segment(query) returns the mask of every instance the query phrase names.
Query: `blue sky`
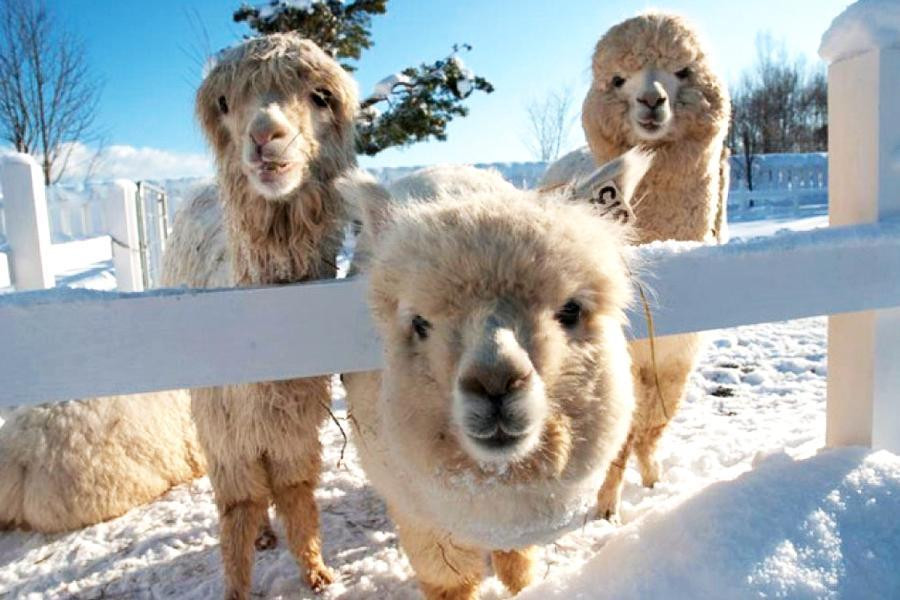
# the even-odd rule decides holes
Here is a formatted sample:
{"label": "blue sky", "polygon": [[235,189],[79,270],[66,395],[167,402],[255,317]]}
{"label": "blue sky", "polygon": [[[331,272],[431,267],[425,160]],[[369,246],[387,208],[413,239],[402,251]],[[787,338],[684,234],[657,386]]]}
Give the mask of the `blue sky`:
{"label": "blue sky", "polygon": [[[373,47],[362,56],[356,76],[365,95],[379,79],[404,67],[445,56],[454,42],[469,42],[475,49],[462,58],[477,72],[492,81],[498,90],[492,95],[475,94],[469,101],[470,116],[450,124],[448,141],[418,144],[407,149],[391,150],[361,162],[368,167],[455,162],[482,162],[531,160],[523,141],[527,125],[524,106],[529,99],[543,97],[548,91],[570,85],[579,105],[589,81],[589,60],[593,44],[608,27],[646,8],[669,10],[689,16],[705,34],[722,75],[731,82],[755,59],[755,36],[762,30],[785,42],[790,54],[802,54],[815,62],[819,39],[834,17],[848,4],[847,0],[755,0],[751,2],[727,2],[719,0],[666,0],[657,2],[586,0],[389,0],[387,15],[373,18]],[[50,0],[61,21],[85,40],[92,65],[104,82],[99,118],[111,145],[156,149],[152,154],[136,154],[131,158],[156,169],[151,156],[165,158],[169,168],[181,165],[185,174],[204,169],[206,148],[192,115],[193,94],[201,76],[201,55],[234,43],[248,30],[230,17],[240,2],[229,0],[198,0],[193,2],[120,0]],[[583,140],[578,123],[573,127],[568,146],[575,147]]]}

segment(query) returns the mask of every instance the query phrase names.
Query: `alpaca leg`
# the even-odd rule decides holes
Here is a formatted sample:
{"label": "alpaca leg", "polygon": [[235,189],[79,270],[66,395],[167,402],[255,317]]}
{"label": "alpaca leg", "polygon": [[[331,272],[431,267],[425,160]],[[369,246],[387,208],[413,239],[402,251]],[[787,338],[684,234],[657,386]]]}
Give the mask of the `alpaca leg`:
{"label": "alpaca leg", "polygon": [[618,455],[609,466],[605,479],[598,493],[597,517],[609,520],[613,525],[619,522],[618,514],[625,470],[631,451],[634,435],[630,432]]}
{"label": "alpaca leg", "polygon": [[683,398],[689,378],[699,356],[703,338],[700,334],[685,334],[655,338],[655,352],[651,354],[648,340],[633,342],[630,347],[632,353],[636,404],[632,428],[635,451],[644,486],[652,488],[659,479],[660,469],[655,456],[656,446],[665,428],[674,415]]}
{"label": "alpaca leg", "polygon": [[477,549],[458,545],[445,533],[441,533],[395,517],[400,543],[414,570],[426,600],[475,600],[480,583],[484,576],[484,568],[483,553]]}
{"label": "alpaca leg", "polygon": [[639,410],[643,413],[641,418],[636,420],[634,431],[634,449],[642,478],[642,482],[645,487],[651,488],[658,482],[660,475],[660,467],[655,455],[659,439],[680,405],[693,367],[693,360],[676,359],[670,362],[656,365],[656,375],[647,367],[641,369],[641,382],[637,387],[641,388],[639,399]]}
{"label": "alpaca leg", "polygon": [[653,488],[660,478],[660,467],[655,455],[658,442],[668,423],[640,431],[640,436],[636,438],[634,446],[634,452],[637,459],[642,479],[642,484],[648,488]]}
{"label": "alpaca leg", "polygon": [[260,524],[258,534],[255,541],[255,548],[260,551],[271,549],[277,546],[277,536],[272,528],[268,512],[267,509],[263,514]]}
{"label": "alpaca leg", "polygon": [[220,512],[220,541],[226,581],[225,600],[242,600],[249,597],[254,549],[254,543],[262,513],[266,512],[267,502],[247,500],[226,506]]}
{"label": "alpaca leg", "polygon": [[226,586],[225,599],[230,600],[242,600],[249,597],[254,551],[254,541],[259,530],[259,526],[267,511],[268,501],[265,471],[257,461],[232,462],[226,466],[216,460],[210,460],[210,479],[213,486],[220,522],[220,543]]}
{"label": "alpaca leg", "polygon": [[334,575],[325,565],[321,555],[318,508],[314,496],[314,491],[318,482],[321,465],[319,444],[316,439],[315,451],[308,456],[305,461],[298,463],[272,462],[268,465],[273,488],[273,496],[277,511],[284,522],[287,540],[292,553],[305,570],[307,583],[313,591],[321,591],[334,580]]}
{"label": "alpaca leg", "polygon": [[534,565],[537,549],[534,545],[524,549],[507,551],[495,551],[491,552],[492,565],[497,576],[513,595],[517,594],[532,582],[534,575]]}

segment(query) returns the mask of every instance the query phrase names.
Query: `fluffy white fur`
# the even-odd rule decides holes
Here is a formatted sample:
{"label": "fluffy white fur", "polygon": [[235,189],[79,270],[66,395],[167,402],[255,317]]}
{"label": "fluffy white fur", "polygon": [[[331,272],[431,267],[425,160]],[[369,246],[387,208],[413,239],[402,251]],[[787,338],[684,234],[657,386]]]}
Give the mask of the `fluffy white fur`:
{"label": "fluffy white fur", "polygon": [[0,429],[0,526],[31,529],[46,533],[56,533],[80,528],[116,517],[163,494],[172,486],[202,475],[206,467],[189,412],[189,397],[185,390],[147,394],[96,398],[18,409]]}
{"label": "fluffy white fur", "polygon": [[[475,181],[484,174],[468,169],[419,172],[393,190],[423,189],[440,180],[436,197],[396,198],[361,175],[339,187],[364,214],[363,245],[369,247],[361,266],[370,276],[370,303],[385,346],[385,371],[344,375],[359,457],[372,484],[386,500],[404,546],[427,598],[473,598],[483,574],[483,554],[489,551],[498,576],[514,594],[530,582],[533,571],[533,544],[547,542],[569,528],[577,527],[594,508],[595,491],[628,429],[633,405],[630,361],[622,326],[624,305],[629,301],[631,286],[622,251],[627,235],[624,228],[563,190],[544,196],[502,185],[479,191],[460,180],[461,194],[447,193],[452,177]],[[575,302],[580,319],[569,329],[559,319]],[[498,414],[490,406],[502,398]]]}
{"label": "fluffy white fur", "polygon": [[[597,43],[592,63],[593,81],[583,105],[582,122],[594,162],[603,162],[635,145],[654,151],[654,163],[636,191],[634,228],[640,242],[669,239],[707,241],[723,241],[727,238],[725,209],[728,184],[727,148],[723,147],[731,110],[726,87],[714,70],[699,36],[689,22],[677,16],[651,12],[615,24]],[[655,339],[655,361],[646,340],[631,344],[637,404],[632,430],[598,496],[599,515],[614,519],[618,509],[625,464],[634,449],[645,486],[653,486],[659,478],[659,466],[654,456],[659,438],[680,403],[688,377],[695,364],[702,340],[696,333]],[[585,148],[566,155],[548,169],[541,184],[548,188],[590,168],[589,152]]]}
{"label": "fluffy white fur", "polygon": [[[196,197],[177,215],[164,262],[164,284],[196,287],[253,286],[293,283],[334,277],[345,217],[344,204],[332,185],[335,178],[354,165],[353,124],[358,105],[355,83],[334,60],[311,42],[289,33],[254,38],[228,51],[205,78],[196,95],[197,116],[217,158],[217,184]],[[193,389],[191,409],[208,463],[220,519],[221,548],[228,600],[246,598],[250,593],[254,546],[265,549],[276,541],[268,522],[268,507],[273,503],[285,526],[287,543],[303,569],[307,584],[317,591],[332,581],[334,575],[321,561],[318,512],[314,497],[321,466],[319,428],[329,416],[330,377],[312,378]]]}

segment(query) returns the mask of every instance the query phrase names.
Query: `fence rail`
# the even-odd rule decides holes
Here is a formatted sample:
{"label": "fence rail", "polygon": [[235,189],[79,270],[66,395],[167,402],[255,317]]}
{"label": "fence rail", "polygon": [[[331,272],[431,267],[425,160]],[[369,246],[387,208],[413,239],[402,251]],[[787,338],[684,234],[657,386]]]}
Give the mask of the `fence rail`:
{"label": "fence rail", "polygon": [[[829,318],[828,402],[825,439],[829,445],[864,444],[900,452],[900,309],[900,275],[900,175],[896,155],[900,142],[900,113],[892,108],[900,92],[900,39],[881,47],[853,47],[830,64],[828,73],[829,137],[828,173],[829,217],[832,228],[716,247],[668,243],[640,249],[658,277],[649,281],[662,301],[653,308],[658,335],[828,314]],[[32,403],[74,397],[276,379],[379,367],[380,353],[364,301],[362,279],[284,287],[210,291],[166,291],[127,295],[80,292],[46,292],[0,297],[0,404]],[[142,289],[140,280],[134,278],[134,183],[118,182],[106,202],[111,232],[126,251],[115,256],[117,276],[132,269],[130,281],[119,290]],[[47,236],[43,189],[14,184],[34,201],[12,203],[34,231],[11,242],[11,271],[24,272],[17,250]],[[793,191],[823,189],[822,173],[771,174],[772,181]],[[16,157],[3,163],[4,189],[10,172],[20,169],[26,159]],[[642,336],[642,315],[632,315],[635,336]],[[35,176],[24,173],[8,181],[19,182]],[[37,262],[35,281],[47,274]],[[850,43],[865,36],[848,36]]]}
{"label": "fence rail", "polygon": [[[373,369],[381,366],[380,348],[364,299],[364,279],[263,288],[207,291],[166,290],[134,295],[86,291],[38,292],[0,298],[0,336],[6,356],[0,360],[0,381],[4,381],[2,404],[12,405],[77,397],[277,379]],[[673,245],[635,250],[661,274],[646,281],[664,303],[652,303],[656,333],[662,335],[900,305],[900,227],[900,223],[825,229],[721,246]],[[647,336],[641,308],[630,315],[634,337]]]}

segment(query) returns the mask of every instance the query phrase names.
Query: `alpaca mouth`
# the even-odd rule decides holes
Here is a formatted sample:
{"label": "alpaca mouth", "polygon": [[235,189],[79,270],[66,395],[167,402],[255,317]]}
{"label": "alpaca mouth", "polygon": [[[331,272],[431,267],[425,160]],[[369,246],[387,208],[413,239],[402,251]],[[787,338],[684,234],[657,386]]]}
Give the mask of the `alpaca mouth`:
{"label": "alpaca mouth", "polygon": [[285,172],[290,167],[292,163],[287,161],[263,161],[258,164],[257,168],[261,175],[272,174],[279,174]]}
{"label": "alpaca mouth", "polygon": [[284,176],[292,170],[296,163],[290,161],[262,160],[251,165],[255,175],[261,183],[270,184],[280,184]]}
{"label": "alpaca mouth", "polygon": [[641,120],[637,122],[641,128],[649,132],[654,133],[659,131],[662,127],[662,123],[658,121],[652,120]]}
{"label": "alpaca mouth", "polygon": [[469,437],[477,444],[488,449],[495,450],[500,450],[509,448],[517,445],[527,438],[527,434],[511,434],[504,431],[498,426],[493,433],[487,435],[481,434],[468,433]]}

